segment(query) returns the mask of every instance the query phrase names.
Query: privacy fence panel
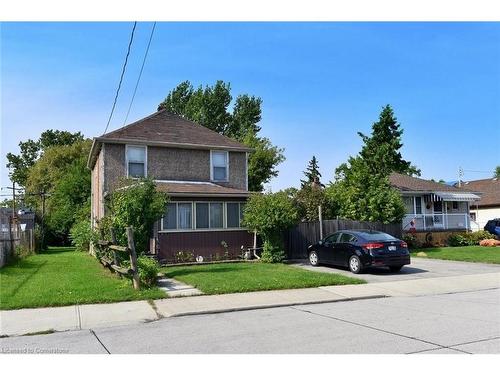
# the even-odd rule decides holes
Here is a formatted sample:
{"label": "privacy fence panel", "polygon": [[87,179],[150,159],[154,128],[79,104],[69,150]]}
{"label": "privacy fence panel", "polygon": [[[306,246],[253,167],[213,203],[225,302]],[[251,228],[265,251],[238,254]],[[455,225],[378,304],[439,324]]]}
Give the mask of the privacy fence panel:
{"label": "privacy fence panel", "polygon": [[[318,220],[314,222],[303,222],[292,228],[285,233],[285,243],[288,259],[303,259],[307,258],[307,250],[308,246],[317,242],[320,240],[320,224]],[[336,219],[334,220],[323,220],[323,237],[339,230],[346,230],[369,229],[381,231],[388,233],[400,239],[402,235],[401,223],[386,224],[375,222],[364,222],[342,219]]]}

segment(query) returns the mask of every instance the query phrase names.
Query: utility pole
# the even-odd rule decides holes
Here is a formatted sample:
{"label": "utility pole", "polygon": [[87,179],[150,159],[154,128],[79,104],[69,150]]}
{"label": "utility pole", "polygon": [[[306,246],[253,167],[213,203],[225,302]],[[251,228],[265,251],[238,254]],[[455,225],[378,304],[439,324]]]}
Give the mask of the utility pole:
{"label": "utility pole", "polygon": [[463,177],[464,173],[464,172],[461,166],[459,168],[459,172],[458,187],[461,187],[461,181]]}

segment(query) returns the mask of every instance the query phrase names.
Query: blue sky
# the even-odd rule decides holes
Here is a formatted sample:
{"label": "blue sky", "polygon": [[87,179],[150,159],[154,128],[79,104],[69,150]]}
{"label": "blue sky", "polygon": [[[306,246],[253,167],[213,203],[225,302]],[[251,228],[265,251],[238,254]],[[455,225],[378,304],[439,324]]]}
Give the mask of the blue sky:
{"label": "blue sky", "polygon": [[[492,171],[500,162],[500,23],[158,23],[144,72],[128,122],[151,114],[170,90],[183,80],[189,80],[195,85],[213,84],[218,78],[231,83],[233,97],[244,92],[263,98],[262,133],[285,150],[286,161],[279,166],[280,174],[270,184],[273,190],[299,185],[302,173],[313,153],[318,158],[324,183],[332,178],[335,167],[360,150],[361,142],[356,131],[369,132],[383,105],[391,103],[405,131],[403,156],[419,167],[425,178],[456,180],[459,166],[465,168],[465,179],[487,178],[489,174],[468,171]],[[1,23],[1,58],[2,186],[9,184],[4,160],[7,152],[17,152],[18,141],[36,137],[47,128],[81,131],[90,138],[102,134],[111,108],[132,25],[132,23]],[[152,23],[139,23],[122,89],[109,130],[122,126],[138,73]]]}

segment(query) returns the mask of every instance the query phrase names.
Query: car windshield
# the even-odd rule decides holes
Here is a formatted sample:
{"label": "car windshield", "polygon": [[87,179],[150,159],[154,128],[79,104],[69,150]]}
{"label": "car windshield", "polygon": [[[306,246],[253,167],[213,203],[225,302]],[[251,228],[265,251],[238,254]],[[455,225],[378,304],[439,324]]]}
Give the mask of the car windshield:
{"label": "car windshield", "polygon": [[386,233],[380,232],[363,232],[361,236],[366,240],[369,241],[393,241],[398,239]]}

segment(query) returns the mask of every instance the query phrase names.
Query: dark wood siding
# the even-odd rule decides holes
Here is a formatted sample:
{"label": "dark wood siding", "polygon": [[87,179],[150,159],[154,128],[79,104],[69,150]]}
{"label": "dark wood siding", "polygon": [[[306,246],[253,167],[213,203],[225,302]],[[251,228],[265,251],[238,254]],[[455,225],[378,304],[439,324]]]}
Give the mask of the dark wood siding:
{"label": "dark wood siding", "polygon": [[194,257],[199,255],[203,256],[206,261],[214,260],[225,255],[226,250],[221,243],[223,241],[227,243],[227,251],[230,258],[235,258],[241,254],[241,246],[249,247],[253,245],[253,234],[249,233],[245,230],[229,230],[227,231],[204,231],[182,232],[174,232],[158,233],[159,243],[160,246],[158,255],[160,260],[171,262],[175,261],[177,252],[193,253]]}

